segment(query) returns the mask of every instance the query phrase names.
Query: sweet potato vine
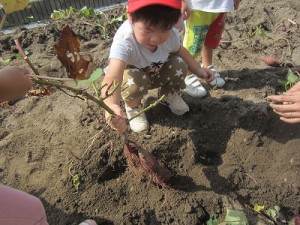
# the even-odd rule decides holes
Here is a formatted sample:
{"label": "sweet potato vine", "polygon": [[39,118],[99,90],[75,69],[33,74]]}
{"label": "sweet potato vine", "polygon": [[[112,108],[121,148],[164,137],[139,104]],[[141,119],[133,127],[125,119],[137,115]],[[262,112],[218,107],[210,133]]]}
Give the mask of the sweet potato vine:
{"label": "sweet potato vine", "polygon": [[[62,64],[66,69],[68,78],[54,78],[46,76],[41,76],[37,69],[34,66],[24,52],[17,39],[15,42],[19,52],[35,74],[31,76],[34,82],[41,85],[46,89],[52,87],[54,87],[69,95],[68,91],[73,93],[73,97],[77,97],[88,102],[89,100],[95,103],[99,107],[105,110],[113,116],[116,116],[112,110],[105,104],[104,100],[113,95],[117,88],[126,88],[117,83],[113,83],[108,85],[105,97],[100,97],[101,89],[107,86],[107,84],[102,85],[100,82],[96,82],[103,74],[101,69],[94,70],[94,66],[93,57],[89,54],[85,54],[80,51],[80,42],[71,28],[68,25],[63,28],[59,41],[55,43],[54,48],[57,52],[58,58]],[[139,174],[151,182],[167,187],[171,177],[171,172],[167,169],[161,166],[157,160],[147,151],[132,141],[128,139],[128,135],[126,131],[123,135],[124,145],[124,152],[130,166]],[[155,106],[165,97],[163,95],[161,98],[146,108],[140,111],[136,116],[137,116]],[[75,87],[68,86],[63,82],[72,80],[76,83]],[[99,123],[100,121],[96,115]]]}

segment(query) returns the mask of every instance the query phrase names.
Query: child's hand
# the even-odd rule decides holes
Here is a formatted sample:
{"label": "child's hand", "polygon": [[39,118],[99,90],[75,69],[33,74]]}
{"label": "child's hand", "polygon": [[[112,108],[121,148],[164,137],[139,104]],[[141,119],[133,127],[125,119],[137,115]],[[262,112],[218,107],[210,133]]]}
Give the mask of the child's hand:
{"label": "child's hand", "polygon": [[199,72],[198,72],[197,76],[203,79],[205,79],[206,82],[209,83],[214,79],[214,75],[212,71],[206,68],[199,68]]}
{"label": "child's hand", "polygon": [[0,102],[19,99],[20,98],[24,96],[32,86],[32,82],[28,75],[29,75],[29,73],[26,69],[14,66],[8,66],[0,70]]}
{"label": "child's hand", "polygon": [[109,126],[113,129],[121,133],[125,132],[127,129],[126,119],[125,121],[126,117],[127,118],[126,114],[123,112],[119,105],[115,104],[111,104],[113,105],[109,105],[110,109],[116,114],[114,115],[110,115],[110,114],[106,112],[105,115],[106,121]]}
{"label": "child's hand", "polygon": [[190,9],[185,1],[182,1],[182,3],[181,12],[183,20],[186,20],[190,17],[191,11]]}

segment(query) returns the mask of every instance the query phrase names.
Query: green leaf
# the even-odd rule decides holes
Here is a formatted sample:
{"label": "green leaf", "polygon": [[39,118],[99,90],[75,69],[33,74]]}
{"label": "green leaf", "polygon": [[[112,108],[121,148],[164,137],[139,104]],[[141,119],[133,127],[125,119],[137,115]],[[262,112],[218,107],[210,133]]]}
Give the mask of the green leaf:
{"label": "green leaf", "polygon": [[74,188],[75,186],[76,191],[80,190],[79,189],[80,181],[81,180],[80,175],[77,174],[72,177]]}
{"label": "green leaf", "polygon": [[260,205],[256,204],[254,206],[254,211],[259,212],[262,210],[264,210],[265,206],[264,205]]}
{"label": "green leaf", "polygon": [[249,224],[245,214],[243,211],[227,209],[227,211],[224,222],[226,222],[227,225],[247,225]]}
{"label": "green leaf", "polygon": [[74,9],[71,5],[69,8],[65,10],[65,13],[66,17],[70,17],[70,16],[74,15]]}
{"label": "green leaf", "polygon": [[52,14],[51,12],[51,19],[54,20],[61,20],[63,17],[63,12],[55,10],[54,10]]}
{"label": "green leaf", "polygon": [[273,218],[273,219],[277,219],[276,218],[278,214],[278,212],[274,209],[271,208],[267,210],[267,214]]}
{"label": "green leaf", "polygon": [[215,218],[215,216],[214,216],[210,217],[211,218],[207,221],[206,225],[218,225],[219,223],[218,219]]}
{"label": "green leaf", "polygon": [[110,23],[112,24],[116,23],[121,22],[124,20],[124,16],[122,15],[116,18],[113,18]]}
{"label": "green leaf", "polygon": [[300,80],[300,79],[297,75],[296,76],[290,68],[288,69],[287,80],[290,85],[290,83],[294,83]]}
{"label": "green leaf", "polygon": [[83,7],[80,11],[83,16],[86,17],[94,16],[95,14],[95,12],[93,8],[89,8],[85,6],[86,7]]}
{"label": "green leaf", "polygon": [[90,76],[90,78],[85,80],[75,80],[76,84],[77,88],[78,87],[84,84],[89,84],[95,81],[101,77],[103,73],[102,69],[101,68],[97,68]]}
{"label": "green leaf", "polygon": [[9,65],[11,60],[9,59],[4,60],[2,61],[2,65],[5,66]]}
{"label": "green leaf", "polygon": [[270,208],[266,211],[268,215],[274,219],[275,221],[279,216],[280,207],[276,205],[272,208]]}
{"label": "green leaf", "polygon": [[80,10],[81,14],[82,14],[86,17],[89,16],[89,9],[85,6]]}

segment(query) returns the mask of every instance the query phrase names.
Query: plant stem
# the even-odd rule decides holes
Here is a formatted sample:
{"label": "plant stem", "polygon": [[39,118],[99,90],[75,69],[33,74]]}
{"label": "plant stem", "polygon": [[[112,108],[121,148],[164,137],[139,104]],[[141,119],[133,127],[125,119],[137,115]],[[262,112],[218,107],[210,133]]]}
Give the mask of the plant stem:
{"label": "plant stem", "polygon": [[31,62],[24,52],[18,40],[16,39],[14,40],[17,48],[19,52],[23,58],[34,72],[36,75],[40,75],[38,71]]}
{"label": "plant stem", "polygon": [[81,95],[92,101],[96,103],[101,107],[107,111],[109,113],[113,115],[115,114],[103,101],[102,99],[98,99],[91,95],[87,92],[80,89],[79,89],[72,87],[64,85],[60,83],[49,81],[44,80],[40,79],[33,79],[35,83],[41,84],[44,85],[50,85],[55,87],[59,89],[66,89],[75,93],[76,94]]}
{"label": "plant stem", "polygon": [[3,27],[7,17],[7,15],[8,14],[4,13],[2,19],[1,20],[0,27],[0,31],[1,31]]}
{"label": "plant stem", "polygon": [[144,108],[140,111],[134,116],[131,118],[127,120],[130,121],[143,113],[147,111],[156,106],[164,99],[165,95],[162,95],[158,100],[153,103],[151,103],[148,107]]}
{"label": "plant stem", "polygon": [[[113,90],[109,91],[107,89],[106,97],[103,98],[97,98],[85,91],[84,90],[68,86],[57,82],[51,81],[48,80],[58,80],[69,81],[74,79],[51,78],[51,77],[40,76],[40,74],[25,54],[18,40],[17,39],[13,40],[15,41],[17,48],[19,52],[27,63],[37,76],[33,75],[31,76],[34,82],[41,85],[53,86],[63,91],[64,91],[64,89],[68,90],[76,94],[77,95],[81,95],[97,104],[113,116],[115,116],[115,114],[104,102],[105,99],[113,94],[119,86],[120,85],[114,83]],[[160,99],[151,104],[146,108],[145,108],[129,120],[129,121],[135,118],[141,114],[147,111],[153,107],[154,107],[163,100],[164,96],[164,95],[160,97]],[[97,92],[95,84],[93,82],[93,88],[94,88],[97,95],[97,97],[99,97],[99,92]],[[99,88],[102,89],[103,87]]]}
{"label": "plant stem", "polygon": [[46,76],[34,75],[27,75],[33,78],[37,78],[49,80],[53,80],[64,81],[73,81],[74,83],[74,79],[68,78],[59,78]]}
{"label": "plant stem", "polygon": [[[45,79],[49,79],[50,78],[41,77],[38,71],[34,66],[29,59],[25,54],[18,40],[17,39],[13,40],[15,41],[17,48],[19,51],[19,52],[23,57],[23,58],[28,64],[37,76],[34,78],[33,79],[34,82],[43,85],[50,85],[55,87],[59,89],[65,89],[73,92],[76,94],[78,94],[83,96],[93,101],[103,108],[109,113],[112,115],[115,115],[115,113],[104,103],[102,99],[98,99],[88,93],[87,92],[80,89],[79,89],[64,85],[60,83],[49,81],[43,80]],[[44,79],[40,79],[43,78],[45,78]]]}

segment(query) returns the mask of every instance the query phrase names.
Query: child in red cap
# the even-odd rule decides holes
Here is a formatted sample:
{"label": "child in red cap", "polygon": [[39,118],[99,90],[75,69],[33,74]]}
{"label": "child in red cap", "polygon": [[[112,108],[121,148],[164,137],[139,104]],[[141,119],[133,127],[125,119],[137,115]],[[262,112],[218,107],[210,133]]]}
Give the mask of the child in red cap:
{"label": "child in red cap", "polygon": [[[117,116],[113,117],[110,121],[110,116],[106,111],[106,118],[110,126],[114,129],[120,132],[124,132],[127,127],[125,120],[126,116],[129,119],[136,115],[143,108],[142,103],[143,97],[147,94],[149,89],[160,88],[159,92],[161,96],[165,95],[164,101],[174,114],[181,115],[189,111],[189,107],[183,100],[180,95],[180,90],[185,88],[184,80],[188,69],[197,76],[210,82],[214,78],[210,70],[201,68],[195,60],[185,48],[180,45],[180,37],[178,31],[174,28],[181,15],[181,0],[129,0],[127,9],[128,13],[128,20],[121,25],[114,37],[109,56],[109,64],[107,68],[103,83],[109,85],[116,81],[126,87],[125,89],[118,88],[112,97],[105,99],[105,103],[112,109]],[[133,131],[138,132],[147,130],[149,126],[148,122],[144,113],[142,113],[130,121],[130,126]],[[120,109],[120,102],[121,96],[125,102],[125,108],[127,115]],[[102,88],[102,95],[104,98],[107,88]]]}

